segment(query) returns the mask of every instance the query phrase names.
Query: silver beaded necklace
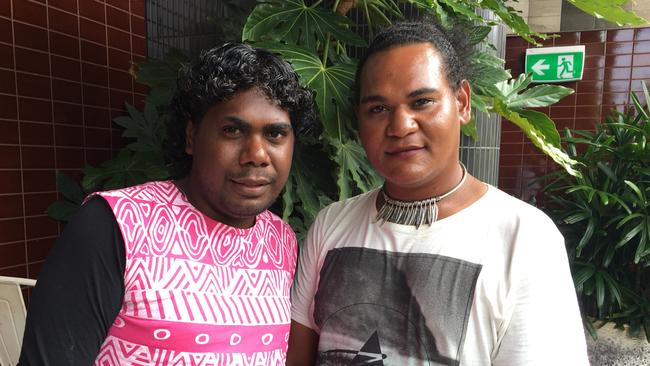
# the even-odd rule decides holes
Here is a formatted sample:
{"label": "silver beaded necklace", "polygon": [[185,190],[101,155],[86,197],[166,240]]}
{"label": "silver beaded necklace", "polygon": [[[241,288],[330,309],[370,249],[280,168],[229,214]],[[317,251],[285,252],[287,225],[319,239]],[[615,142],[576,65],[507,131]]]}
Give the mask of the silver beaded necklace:
{"label": "silver beaded necklace", "polygon": [[405,225],[412,225],[418,228],[423,225],[430,225],[437,220],[438,214],[438,209],[437,202],[438,202],[456,192],[463,184],[467,177],[467,169],[461,162],[462,176],[458,184],[449,191],[441,195],[423,200],[413,201],[405,201],[395,200],[389,197],[382,187],[381,194],[383,195],[384,203],[378,212],[374,222],[380,222],[380,225],[386,222],[390,222]]}

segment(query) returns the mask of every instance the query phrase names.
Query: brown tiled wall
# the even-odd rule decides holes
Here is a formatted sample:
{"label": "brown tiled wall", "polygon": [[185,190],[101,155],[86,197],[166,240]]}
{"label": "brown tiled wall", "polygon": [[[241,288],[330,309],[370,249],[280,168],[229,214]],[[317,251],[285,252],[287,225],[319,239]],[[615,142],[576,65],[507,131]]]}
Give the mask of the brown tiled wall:
{"label": "brown tiled wall", "polygon": [[59,170],[79,178],[81,168],[86,164],[97,164],[109,158],[120,145],[120,133],[112,124],[112,118],[124,113],[124,102],[141,105],[145,91],[128,73],[131,63],[143,60],[145,52],[144,0],[41,0],[0,0],[0,275],[36,278],[43,262],[61,229],[57,222],[47,217],[44,210],[58,197],[54,171]]}
{"label": "brown tiled wall", "polygon": [[[593,130],[595,125],[603,120],[613,107],[623,111],[623,106],[630,102],[629,94],[642,91],[641,80],[646,80],[650,84],[650,28],[638,28],[596,31],[568,32],[559,33],[560,37],[545,41],[545,46],[585,45],[585,63],[583,80],[560,84],[574,89],[575,93],[565,98],[555,105],[540,110],[550,115],[561,132],[564,128]],[[527,199],[537,193],[540,184],[530,184],[531,180],[545,174],[557,166],[536,148],[529,141],[517,127],[508,121],[503,121],[502,126],[500,157],[499,187],[513,195]],[[508,37],[506,45],[506,68],[510,69],[515,76],[523,72],[527,43],[519,37]]]}

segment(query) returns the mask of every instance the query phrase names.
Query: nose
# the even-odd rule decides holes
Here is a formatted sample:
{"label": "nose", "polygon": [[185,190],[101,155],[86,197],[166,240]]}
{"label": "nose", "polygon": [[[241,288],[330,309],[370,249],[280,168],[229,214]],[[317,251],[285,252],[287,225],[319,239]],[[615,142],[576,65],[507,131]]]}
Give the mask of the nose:
{"label": "nose", "polygon": [[401,138],[406,136],[414,132],[418,129],[418,125],[412,113],[404,106],[397,106],[390,114],[390,122],[386,132],[388,136]]}
{"label": "nose", "polygon": [[246,144],[243,148],[240,155],[240,165],[266,166],[270,164],[270,157],[267,151],[267,147],[265,143],[264,138],[260,136],[252,136],[246,140]]}

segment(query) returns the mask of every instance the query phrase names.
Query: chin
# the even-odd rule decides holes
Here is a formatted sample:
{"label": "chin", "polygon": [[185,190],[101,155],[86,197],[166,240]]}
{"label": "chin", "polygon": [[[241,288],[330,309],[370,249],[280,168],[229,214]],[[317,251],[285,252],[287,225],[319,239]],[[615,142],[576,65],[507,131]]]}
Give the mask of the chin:
{"label": "chin", "polygon": [[254,217],[263,212],[269,207],[270,207],[271,203],[261,202],[255,202],[257,203],[245,204],[239,204],[231,206],[229,210],[232,216],[242,218]]}
{"label": "chin", "polygon": [[414,172],[410,171],[408,172],[400,172],[396,173],[388,174],[384,176],[385,180],[390,184],[401,187],[409,188],[410,187],[417,187],[421,186],[427,175],[423,172]]}

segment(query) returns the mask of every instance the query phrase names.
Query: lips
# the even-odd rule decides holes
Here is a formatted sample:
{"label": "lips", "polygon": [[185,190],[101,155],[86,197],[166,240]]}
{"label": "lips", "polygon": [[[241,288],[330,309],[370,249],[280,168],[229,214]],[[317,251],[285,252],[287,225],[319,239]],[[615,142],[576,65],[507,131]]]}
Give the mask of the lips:
{"label": "lips", "polygon": [[272,182],[272,180],[266,177],[238,177],[230,179],[234,184],[234,188],[235,192],[242,196],[249,197],[254,197],[259,196],[266,192]]}
{"label": "lips", "polygon": [[247,186],[258,186],[267,185],[271,183],[271,180],[267,178],[263,177],[242,177],[238,178],[233,178],[232,181],[238,184],[244,185]]}
{"label": "lips", "polygon": [[398,147],[390,149],[386,151],[386,154],[390,156],[400,157],[401,156],[409,156],[417,153],[418,152],[424,148],[420,146],[401,146],[403,147]]}

